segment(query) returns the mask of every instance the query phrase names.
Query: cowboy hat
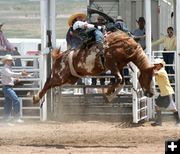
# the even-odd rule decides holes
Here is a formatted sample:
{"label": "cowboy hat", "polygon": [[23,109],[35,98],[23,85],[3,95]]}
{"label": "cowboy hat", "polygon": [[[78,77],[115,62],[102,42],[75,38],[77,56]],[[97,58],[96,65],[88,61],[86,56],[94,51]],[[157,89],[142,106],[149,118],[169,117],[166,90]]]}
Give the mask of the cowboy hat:
{"label": "cowboy hat", "polygon": [[85,20],[87,16],[85,15],[87,14],[81,13],[76,13],[72,15],[71,15],[68,20],[68,25],[71,26],[72,26],[74,20],[78,17],[80,17],[84,20]]}
{"label": "cowboy hat", "polygon": [[153,63],[154,65],[158,64],[162,64],[163,68],[165,65],[165,61],[163,59],[157,58],[155,59],[154,59]]}
{"label": "cowboy hat", "polygon": [[13,60],[13,57],[10,55],[9,54],[5,55],[2,59],[3,64],[6,60]]}
{"label": "cowboy hat", "polygon": [[145,22],[145,18],[143,17],[139,17],[138,22]]}
{"label": "cowboy hat", "polygon": [[116,21],[123,21],[123,20],[122,16],[117,16],[116,19]]}
{"label": "cowboy hat", "polygon": [[97,20],[105,20],[104,17],[99,15],[97,18]]}

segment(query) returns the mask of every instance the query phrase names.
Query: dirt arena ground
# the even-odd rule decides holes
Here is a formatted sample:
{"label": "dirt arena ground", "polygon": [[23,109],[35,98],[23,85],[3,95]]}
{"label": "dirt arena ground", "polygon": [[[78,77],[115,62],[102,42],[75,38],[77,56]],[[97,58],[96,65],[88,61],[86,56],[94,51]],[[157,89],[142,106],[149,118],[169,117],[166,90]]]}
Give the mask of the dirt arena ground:
{"label": "dirt arena ground", "polygon": [[106,154],[148,154],[163,154],[165,150],[164,145],[165,140],[170,139],[176,139],[180,138],[180,127],[175,126],[173,122],[165,122],[162,127],[151,127],[149,122],[141,125],[133,125],[125,123],[115,123],[105,122],[91,121],[85,122],[80,121],[76,122],[67,123],[61,122],[26,122],[23,124],[16,124],[13,126],[6,125],[1,123],[0,126],[0,153],[3,154],[45,154]]}

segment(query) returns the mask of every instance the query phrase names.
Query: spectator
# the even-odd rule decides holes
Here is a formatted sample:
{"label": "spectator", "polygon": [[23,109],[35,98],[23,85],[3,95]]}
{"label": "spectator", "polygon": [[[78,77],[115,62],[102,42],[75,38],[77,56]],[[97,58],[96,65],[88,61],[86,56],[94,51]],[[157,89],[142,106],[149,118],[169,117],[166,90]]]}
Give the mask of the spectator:
{"label": "spectator", "polygon": [[125,23],[121,16],[117,16],[115,24],[115,27],[118,29],[128,33],[129,31],[128,27]]}
{"label": "spectator", "polygon": [[164,60],[162,59],[155,59],[154,64],[155,67],[154,70],[155,79],[157,83],[160,90],[160,94],[156,100],[156,107],[155,105],[156,112],[156,116],[155,123],[152,123],[152,126],[160,126],[162,125],[161,114],[161,109],[164,108],[169,110],[172,111],[176,120],[176,124],[180,124],[180,121],[178,112],[174,101],[173,98],[174,91],[170,84],[167,73],[164,68],[165,64]]}
{"label": "spectator", "polygon": [[15,49],[13,45],[8,41],[3,33],[2,28],[2,26],[5,24],[1,23],[0,24],[0,49],[2,50],[6,50],[4,51],[9,50],[15,51]]}
{"label": "spectator", "polygon": [[138,22],[137,20],[138,24],[138,27],[139,25],[138,29],[134,30],[133,34],[134,36],[134,38],[136,41],[137,42],[140,44],[144,51],[146,49],[145,34],[145,21],[144,17],[139,17]]}
{"label": "spectator", "polygon": [[1,81],[3,86],[2,90],[5,98],[4,105],[4,118],[6,122],[7,122],[11,121],[11,117],[12,105],[15,113],[14,118],[15,116],[15,122],[22,123],[23,123],[23,120],[20,119],[20,103],[18,97],[13,89],[14,83],[15,82],[17,81],[20,76],[26,76],[29,74],[25,71],[20,72],[22,73],[16,73],[12,71],[12,65],[13,59],[11,55],[8,54],[3,57],[2,61],[4,65],[1,71],[2,77],[1,76],[2,81]]}
{"label": "spectator", "polygon": [[[176,38],[173,34],[173,29],[172,27],[168,27],[167,30],[167,35],[152,43],[152,46],[159,44],[162,44],[163,43],[164,48],[163,50],[168,52],[163,53],[163,58],[166,64],[173,64],[174,58],[174,53],[171,52],[171,53],[167,51],[175,51],[176,49]],[[174,74],[174,70],[172,66],[166,66],[165,68],[167,73],[170,74]]]}
{"label": "spectator", "polygon": [[[17,48],[12,45],[7,39],[4,34],[2,30],[3,23],[0,23],[0,55],[3,56],[7,54],[14,55],[14,56],[16,55],[20,55],[18,51],[17,52]],[[22,66],[21,61],[18,57],[16,60],[15,58],[15,66]]]}

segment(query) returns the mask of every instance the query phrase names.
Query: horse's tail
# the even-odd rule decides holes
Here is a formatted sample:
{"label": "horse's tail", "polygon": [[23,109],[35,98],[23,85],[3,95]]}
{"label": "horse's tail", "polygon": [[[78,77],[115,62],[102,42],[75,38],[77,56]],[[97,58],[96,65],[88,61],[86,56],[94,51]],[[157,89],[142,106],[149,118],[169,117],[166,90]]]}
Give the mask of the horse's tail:
{"label": "horse's tail", "polygon": [[53,59],[54,60],[59,59],[57,58],[61,57],[62,53],[61,55],[60,47],[59,49],[56,49],[52,50],[51,55]]}

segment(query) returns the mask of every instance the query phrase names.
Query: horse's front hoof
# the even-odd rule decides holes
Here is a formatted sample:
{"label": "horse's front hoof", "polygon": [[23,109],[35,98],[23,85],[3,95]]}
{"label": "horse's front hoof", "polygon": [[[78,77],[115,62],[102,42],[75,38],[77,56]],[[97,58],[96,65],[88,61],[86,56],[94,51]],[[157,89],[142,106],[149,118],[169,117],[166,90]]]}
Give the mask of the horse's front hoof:
{"label": "horse's front hoof", "polygon": [[34,96],[33,97],[33,104],[38,104],[39,102],[39,98],[38,100],[36,95]]}
{"label": "horse's front hoof", "polygon": [[114,99],[114,95],[112,94],[110,95],[106,95],[106,97],[108,101],[108,103],[112,103],[113,99]]}

